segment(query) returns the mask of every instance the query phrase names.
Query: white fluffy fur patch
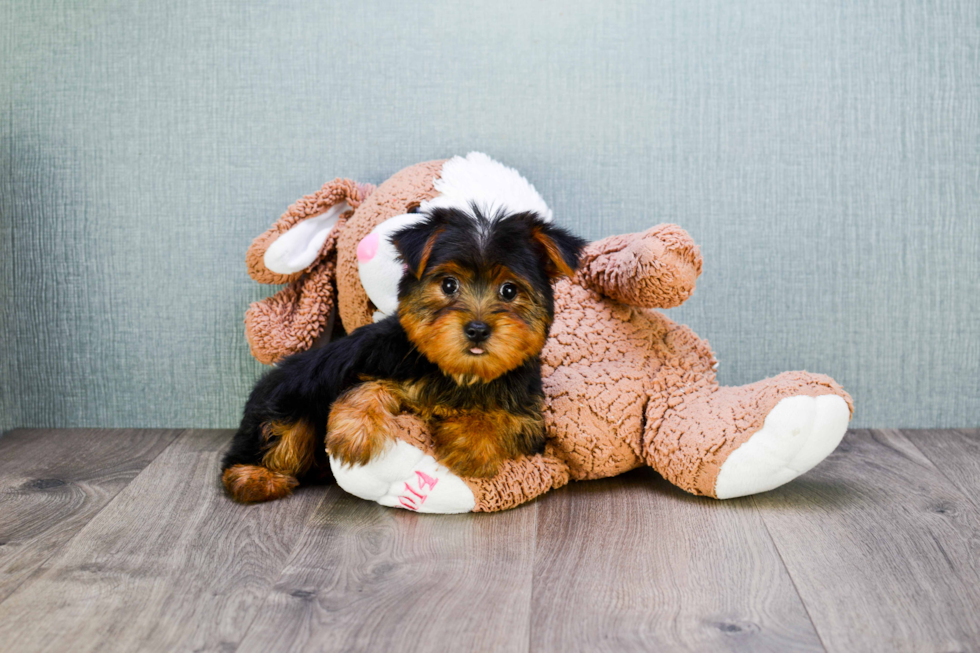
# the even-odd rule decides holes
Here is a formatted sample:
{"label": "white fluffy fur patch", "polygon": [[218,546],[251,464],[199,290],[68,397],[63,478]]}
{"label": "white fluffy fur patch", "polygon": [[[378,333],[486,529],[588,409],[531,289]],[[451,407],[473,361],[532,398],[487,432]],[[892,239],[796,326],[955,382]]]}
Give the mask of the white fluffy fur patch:
{"label": "white fluffy fur patch", "polygon": [[473,203],[487,216],[499,211],[513,212],[534,211],[550,222],[553,218],[552,212],[535,188],[519,172],[500,163],[480,152],[471,152],[464,157],[456,156],[446,162],[443,166],[440,177],[433,182],[435,188],[441,195],[421,204],[421,210],[426,211],[436,207],[456,208],[470,213]]}

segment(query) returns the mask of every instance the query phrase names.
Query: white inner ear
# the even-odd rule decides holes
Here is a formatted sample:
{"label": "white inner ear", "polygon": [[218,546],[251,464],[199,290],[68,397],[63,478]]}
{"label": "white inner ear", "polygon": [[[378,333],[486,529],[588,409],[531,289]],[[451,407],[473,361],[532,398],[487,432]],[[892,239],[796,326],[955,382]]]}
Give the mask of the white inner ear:
{"label": "white inner ear", "polygon": [[291,274],[306,269],[316,260],[327,237],[338,221],[340,216],[351,208],[343,200],[318,216],[301,221],[283,234],[267,248],[263,258],[266,269],[279,274]]}

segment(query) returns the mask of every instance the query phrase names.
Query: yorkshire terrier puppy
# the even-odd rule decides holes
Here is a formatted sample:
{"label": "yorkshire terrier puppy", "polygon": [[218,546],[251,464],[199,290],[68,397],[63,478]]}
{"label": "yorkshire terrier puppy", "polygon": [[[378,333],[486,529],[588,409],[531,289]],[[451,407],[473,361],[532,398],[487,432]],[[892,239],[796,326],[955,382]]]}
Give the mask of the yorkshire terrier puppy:
{"label": "yorkshire terrier puppy", "polygon": [[486,216],[474,206],[470,211],[436,208],[419,222],[398,231],[391,238],[407,269],[399,284],[399,313],[320,348],[291,356],[260,380],[247,402],[242,423],[223,462],[223,483],[233,497],[246,503],[284,497],[301,479],[330,476],[324,449],[345,464],[365,464],[387,447],[396,429],[395,416],[405,411],[419,415],[432,427],[436,458],[459,476],[492,476],[504,460],[544,450],[543,394],[539,357],[553,319],[553,280],[573,274],[585,242],[531,212]]}

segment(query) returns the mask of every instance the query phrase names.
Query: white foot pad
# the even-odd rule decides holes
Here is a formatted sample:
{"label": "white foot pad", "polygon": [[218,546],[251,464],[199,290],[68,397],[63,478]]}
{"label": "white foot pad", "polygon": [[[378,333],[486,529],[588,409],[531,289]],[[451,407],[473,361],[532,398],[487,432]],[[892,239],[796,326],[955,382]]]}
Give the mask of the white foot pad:
{"label": "white foot pad", "polygon": [[722,465],[716,481],[715,492],[718,499],[734,498],[767,491],[783,485],[809,470],[828,456],[837,447],[844,435],[850,416],[850,411],[844,399],[836,395],[823,395],[818,397],[798,396],[782,399],[766,416],[763,427],[733,452]]}
{"label": "white foot pad", "polygon": [[398,439],[395,444],[389,448],[380,456],[363,466],[347,466],[330,456],[330,466],[338,485],[350,494],[386,506],[402,508],[418,512],[447,514],[470,512],[475,506],[475,499],[470,489],[462,480],[419,449]]}

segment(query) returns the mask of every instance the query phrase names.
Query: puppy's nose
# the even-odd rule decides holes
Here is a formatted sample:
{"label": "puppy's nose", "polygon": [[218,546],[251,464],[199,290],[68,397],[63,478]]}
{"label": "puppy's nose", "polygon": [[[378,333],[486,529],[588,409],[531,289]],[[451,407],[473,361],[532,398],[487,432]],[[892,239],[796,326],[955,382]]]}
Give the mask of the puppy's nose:
{"label": "puppy's nose", "polygon": [[471,321],[465,326],[464,331],[467,338],[474,343],[480,343],[488,339],[490,334],[490,328],[485,322],[479,321]]}

